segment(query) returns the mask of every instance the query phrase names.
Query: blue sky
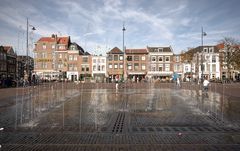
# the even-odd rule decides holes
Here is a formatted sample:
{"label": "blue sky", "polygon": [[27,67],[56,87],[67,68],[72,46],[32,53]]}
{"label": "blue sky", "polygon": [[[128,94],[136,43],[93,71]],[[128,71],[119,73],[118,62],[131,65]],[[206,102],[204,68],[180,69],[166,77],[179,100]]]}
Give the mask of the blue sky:
{"label": "blue sky", "polygon": [[71,41],[76,42],[89,52],[95,54],[104,54],[112,48],[116,46],[122,49],[122,26],[124,21],[126,27],[125,36],[125,44],[127,48],[144,48],[147,46],[172,46],[174,53],[179,53],[183,50],[201,45],[201,26],[207,34],[204,40],[204,45],[213,45],[225,37],[232,37],[240,41],[240,0],[69,0],[65,1],[55,0],[0,0],[0,45],[11,45],[16,49],[18,54],[26,54],[26,18],[29,17],[29,23],[38,29],[30,34],[30,43],[32,48],[33,43],[43,36],[49,36],[54,33],[60,36],[71,35]]}

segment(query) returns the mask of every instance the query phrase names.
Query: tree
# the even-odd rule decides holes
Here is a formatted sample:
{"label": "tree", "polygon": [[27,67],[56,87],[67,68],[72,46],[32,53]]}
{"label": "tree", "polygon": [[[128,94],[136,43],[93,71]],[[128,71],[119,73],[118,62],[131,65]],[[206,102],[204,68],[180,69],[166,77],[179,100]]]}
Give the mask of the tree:
{"label": "tree", "polygon": [[220,40],[220,44],[222,44],[223,48],[221,48],[220,55],[220,62],[222,67],[226,67],[227,69],[227,77],[230,78],[231,76],[231,71],[234,70],[239,70],[240,68],[240,63],[239,59],[240,55],[239,42],[235,39],[231,37],[225,37],[224,39]]}

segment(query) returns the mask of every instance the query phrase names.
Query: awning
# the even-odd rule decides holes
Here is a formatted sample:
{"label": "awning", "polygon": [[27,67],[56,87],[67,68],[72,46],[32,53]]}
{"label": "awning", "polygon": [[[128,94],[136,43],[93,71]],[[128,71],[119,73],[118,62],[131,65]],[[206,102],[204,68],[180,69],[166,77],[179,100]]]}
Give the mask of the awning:
{"label": "awning", "polygon": [[128,75],[145,75],[147,73],[143,72],[128,72]]}

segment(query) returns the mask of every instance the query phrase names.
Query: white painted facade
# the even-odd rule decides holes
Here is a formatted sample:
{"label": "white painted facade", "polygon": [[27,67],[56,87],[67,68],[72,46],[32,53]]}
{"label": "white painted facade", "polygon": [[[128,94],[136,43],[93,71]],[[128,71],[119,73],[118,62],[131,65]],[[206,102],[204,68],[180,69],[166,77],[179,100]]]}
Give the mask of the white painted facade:
{"label": "white painted facade", "polygon": [[104,77],[107,77],[106,64],[106,56],[92,56],[92,77],[97,81],[102,81],[106,78]]}
{"label": "white painted facade", "polygon": [[[198,72],[196,72],[196,77],[197,75],[200,79],[203,75],[203,78],[206,78],[210,80],[215,79],[220,79],[221,72],[220,71],[220,66],[219,53],[215,52],[215,47],[213,46],[203,46],[203,50],[202,52],[198,52],[194,54],[195,65],[196,65]],[[201,65],[203,65],[203,72],[201,66]]]}

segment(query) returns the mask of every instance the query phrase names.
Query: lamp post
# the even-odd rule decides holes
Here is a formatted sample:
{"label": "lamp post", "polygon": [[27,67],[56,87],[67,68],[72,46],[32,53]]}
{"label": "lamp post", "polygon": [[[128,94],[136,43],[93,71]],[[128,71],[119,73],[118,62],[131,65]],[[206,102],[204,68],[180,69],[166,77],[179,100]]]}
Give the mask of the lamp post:
{"label": "lamp post", "polygon": [[123,74],[124,77],[124,81],[127,77],[126,76],[126,64],[125,57],[126,53],[125,52],[124,39],[124,33],[126,30],[125,25],[124,27],[124,22],[123,24],[123,29],[122,27],[123,35],[123,54],[124,52],[123,57],[123,67],[124,65],[123,70],[124,70],[123,72],[124,76]]}
{"label": "lamp post", "polygon": [[203,82],[203,73],[204,69],[203,60],[203,49],[204,51],[203,46],[203,36],[206,36],[207,35],[206,32],[203,31],[203,27],[202,26],[201,33],[201,44],[202,48],[201,59],[201,79]]}
{"label": "lamp post", "polygon": [[37,29],[33,26],[29,24],[28,19],[27,17],[27,26],[26,41],[26,76],[27,80],[26,78],[27,81],[29,77],[29,62],[30,64],[29,59],[29,44],[28,40],[29,34],[29,28],[30,26],[32,31],[33,29],[33,31]]}

